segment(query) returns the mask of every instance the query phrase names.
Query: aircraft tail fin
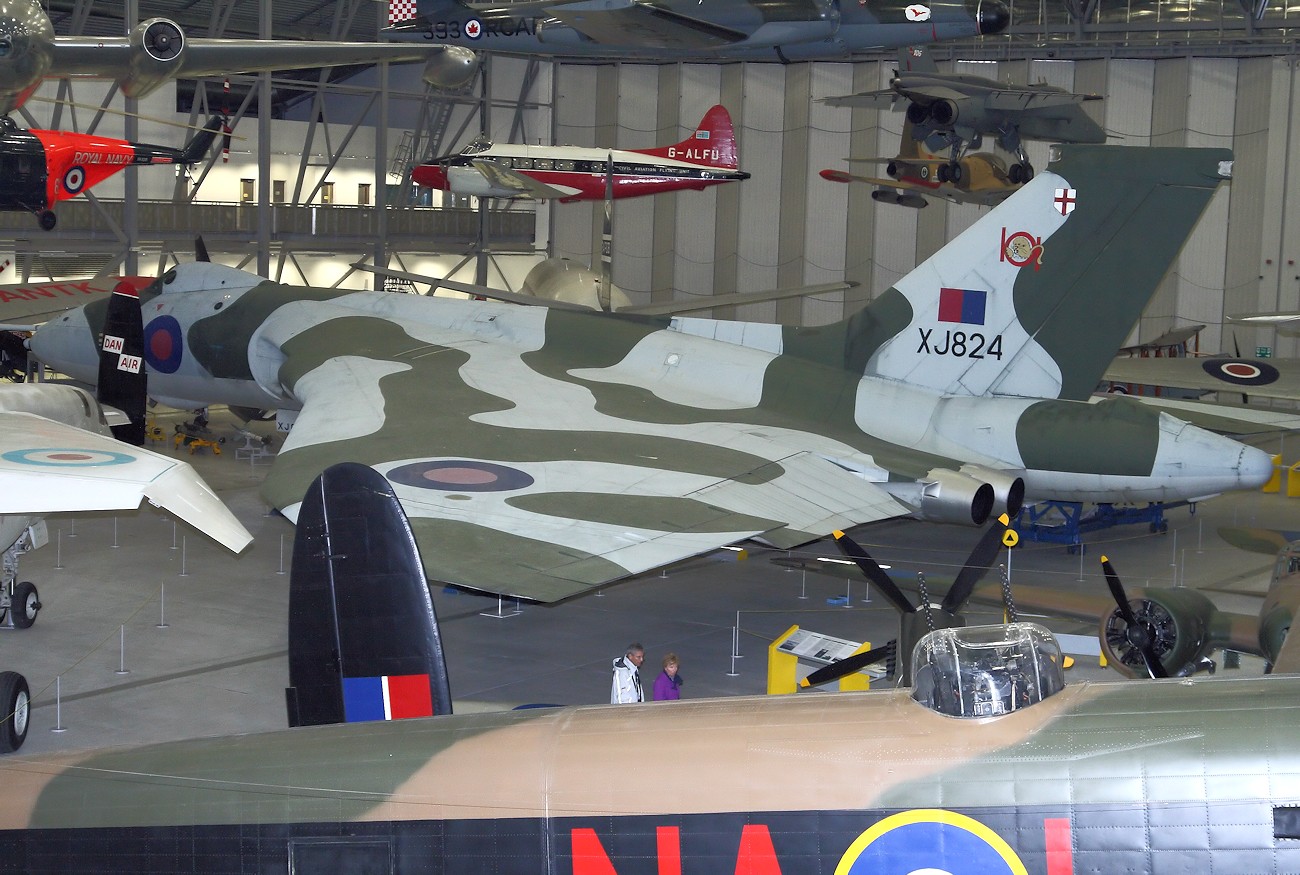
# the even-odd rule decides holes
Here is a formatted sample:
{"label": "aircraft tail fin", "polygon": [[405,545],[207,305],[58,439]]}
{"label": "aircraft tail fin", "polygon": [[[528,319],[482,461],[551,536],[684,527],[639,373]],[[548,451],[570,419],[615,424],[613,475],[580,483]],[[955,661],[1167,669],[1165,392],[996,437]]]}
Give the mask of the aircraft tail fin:
{"label": "aircraft tail fin", "polygon": [[694,133],[679,143],[673,145],[648,149],[632,150],[644,154],[733,170],[738,168],[738,154],[731,117],[725,107],[716,104],[706,113]]}
{"label": "aircraft tail fin", "polygon": [[189,165],[199,162],[204,158],[215,141],[218,134],[222,132],[226,121],[225,117],[219,114],[212,116],[202,130],[198,131],[186,144],[181,151],[178,160],[180,164]]}
{"label": "aircraft tail fin", "polygon": [[97,397],[101,405],[113,407],[125,413],[130,422],[112,427],[114,437],[136,446],[143,446],[145,439],[145,412],[147,396],[147,374],[143,366],[144,356],[143,319],[137,290],[130,282],[118,282],[110,296],[101,344],[97,385]]}
{"label": "aircraft tail fin", "polygon": [[1148,148],[1070,145],[1054,147],[1053,163],[844,324],[846,333],[846,364],[856,370],[947,394],[1083,399],[1093,391],[1106,367],[1149,302],[1220,183],[1231,175],[1231,153],[1222,149]]}
{"label": "aircraft tail fin", "polygon": [[938,73],[938,68],[932,56],[921,46],[904,46],[899,49],[899,73]]}
{"label": "aircraft tail fin", "polygon": [[289,649],[290,686],[285,691],[290,726],[393,719],[451,713],[451,699],[440,634],[427,581],[410,525],[389,483],[372,468],[356,463],[341,463],[326,470],[311,485],[299,510],[290,583]]}

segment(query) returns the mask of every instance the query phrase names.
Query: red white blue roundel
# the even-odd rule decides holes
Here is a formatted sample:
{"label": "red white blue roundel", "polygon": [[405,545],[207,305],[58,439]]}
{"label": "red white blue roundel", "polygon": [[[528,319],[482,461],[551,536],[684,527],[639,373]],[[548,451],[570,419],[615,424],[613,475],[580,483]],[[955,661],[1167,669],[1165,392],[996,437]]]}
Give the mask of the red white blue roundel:
{"label": "red white blue roundel", "polygon": [[63,181],[64,189],[70,194],[74,195],[79,193],[84,186],[86,178],[85,170],[82,166],[74,165],[67,170],[63,177]]}
{"label": "red white blue roundel", "polygon": [[0,457],[9,463],[49,467],[78,468],[126,464],[135,461],[136,457],[124,453],[71,447],[67,448],[55,448],[42,447],[20,450],[13,450],[3,453]]}
{"label": "red white blue roundel", "polygon": [[415,462],[399,466],[387,472],[386,478],[394,483],[407,486],[451,492],[500,492],[524,489],[534,484],[534,477],[521,470],[503,465],[473,460],[439,460]]}
{"label": "red white blue roundel", "polygon": [[885,818],[860,835],[844,854],[835,870],[835,875],[903,875],[907,873],[925,873],[929,875],[1027,875],[1027,870],[1012,848],[998,834],[972,818],[946,810],[925,809],[902,812]]}
{"label": "red white blue roundel", "polygon": [[481,23],[478,19],[471,18],[465,21],[463,30],[467,38],[478,40],[482,35],[483,31],[483,27]]}
{"label": "red white blue roundel", "polygon": [[151,320],[144,330],[144,357],[149,366],[162,373],[174,373],[179,369],[183,354],[183,342],[181,329],[177,320],[169,315],[162,315]]}
{"label": "red white blue roundel", "polygon": [[1279,378],[1279,371],[1274,367],[1264,362],[1255,360],[1229,359],[1205,359],[1201,366],[1205,372],[1216,379],[1240,386],[1261,386],[1271,384]]}

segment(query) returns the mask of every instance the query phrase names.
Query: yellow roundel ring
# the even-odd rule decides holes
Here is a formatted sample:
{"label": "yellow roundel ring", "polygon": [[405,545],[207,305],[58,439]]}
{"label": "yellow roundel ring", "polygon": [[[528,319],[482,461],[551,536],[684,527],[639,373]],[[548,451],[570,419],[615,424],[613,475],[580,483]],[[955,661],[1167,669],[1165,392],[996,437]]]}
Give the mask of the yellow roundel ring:
{"label": "yellow roundel ring", "polygon": [[898,813],[884,818],[862,833],[847,849],[836,868],[835,875],[865,875],[878,871],[880,859],[887,859],[893,866],[889,871],[940,872],[964,875],[977,872],[983,875],[1027,875],[1027,869],[1012,848],[993,830],[969,816],[941,809],[918,809]]}
{"label": "yellow roundel ring", "polygon": [[1003,545],[1009,548],[1013,548],[1018,545],[1019,541],[1018,533],[1013,529],[1007,529],[1002,536],[1002,541]]}

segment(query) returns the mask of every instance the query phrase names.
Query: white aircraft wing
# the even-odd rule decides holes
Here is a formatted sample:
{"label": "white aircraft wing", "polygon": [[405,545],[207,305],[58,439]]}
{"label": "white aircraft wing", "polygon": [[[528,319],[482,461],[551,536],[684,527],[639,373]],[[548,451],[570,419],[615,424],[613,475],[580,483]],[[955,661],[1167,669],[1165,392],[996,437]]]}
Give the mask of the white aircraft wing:
{"label": "white aircraft wing", "polygon": [[503,167],[491,160],[472,160],[473,166],[488,179],[491,184],[499,188],[514,190],[521,195],[543,200],[567,197],[571,192],[566,192],[544,184],[527,175]]}
{"label": "white aircraft wing", "polygon": [[1098,95],[1074,93],[1056,90],[1036,89],[1008,89],[990,92],[986,95],[986,105],[988,109],[996,111],[1029,112],[1078,105],[1086,101],[1102,99]]}
{"label": "white aircraft wing", "polygon": [[[292,69],[425,60],[443,49],[436,46],[390,43],[339,42],[300,40],[268,40],[184,38],[184,48],[174,68],[168,70],[166,78],[187,78]],[[124,79],[132,75],[133,52],[128,37],[56,36],[54,42],[51,69],[58,75],[76,75],[112,79]]]}
{"label": "white aircraft wing", "polygon": [[251,535],[187,463],[30,413],[0,411],[0,515],[15,514],[41,515],[62,512],[124,510],[138,508],[143,498],[182,519],[236,553],[253,540]]}

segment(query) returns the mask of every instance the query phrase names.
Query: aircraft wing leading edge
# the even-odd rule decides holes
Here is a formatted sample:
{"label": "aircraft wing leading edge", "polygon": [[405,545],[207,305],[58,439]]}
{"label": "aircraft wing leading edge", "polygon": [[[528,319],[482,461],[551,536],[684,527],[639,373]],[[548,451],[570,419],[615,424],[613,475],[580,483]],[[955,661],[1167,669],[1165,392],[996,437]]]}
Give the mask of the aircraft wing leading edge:
{"label": "aircraft wing leading edge", "polygon": [[0,413],[0,471],[6,487],[0,491],[0,515],[136,509],[143,498],[181,518],[237,554],[253,538],[187,463],[124,443],[108,437],[28,413],[7,411]]}

